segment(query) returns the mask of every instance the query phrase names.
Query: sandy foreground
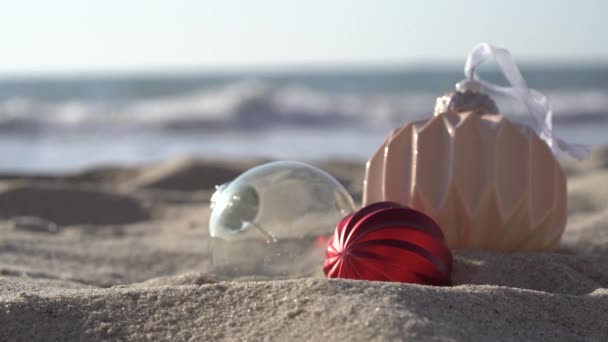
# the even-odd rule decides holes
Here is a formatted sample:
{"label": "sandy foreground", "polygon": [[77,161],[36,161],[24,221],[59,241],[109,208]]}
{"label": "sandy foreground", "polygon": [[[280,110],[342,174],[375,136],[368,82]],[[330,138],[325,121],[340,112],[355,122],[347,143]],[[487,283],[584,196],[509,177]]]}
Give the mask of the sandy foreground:
{"label": "sandy foreground", "polygon": [[[566,162],[564,166],[569,178],[569,222],[559,250],[551,253],[518,253],[507,255],[478,251],[455,251],[454,287],[446,288],[390,283],[337,280],[327,280],[321,277],[291,280],[220,282],[210,273],[207,232],[209,201],[214,186],[232,179],[245,169],[262,161],[231,162],[212,160],[178,160],[141,167],[107,167],[65,176],[38,176],[4,175],[0,177],[0,341],[39,340],[197,340],[316,340],[357,341],[380,340],[563,340],[608,341],[608,148],[596,150],[592,158],[582,163]],[[317,164],[334,175],[360,200],[363,163],[335,161]]]}

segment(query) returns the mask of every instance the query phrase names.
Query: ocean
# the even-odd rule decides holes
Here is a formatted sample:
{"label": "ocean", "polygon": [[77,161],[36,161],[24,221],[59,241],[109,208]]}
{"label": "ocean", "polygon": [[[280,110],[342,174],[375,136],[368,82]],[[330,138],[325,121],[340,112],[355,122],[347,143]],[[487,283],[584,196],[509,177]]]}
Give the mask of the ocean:
{"label": "ocean", "polygon": [[[110,164],[138,164],[182,156],[199,156],[213,158],[268,158],[298,160],[354,159],[364,161],[378,148],[390,130],[412,120],[431,117],[436,97],[452,90],[455,83],[463,79],[462,68],[457,66],[401,67],[267,71],[263,72],[192,72],[125,75],[104,75],[25,77],[0,78],[0,172],[63,172]],[[566,140],[595,146],[608,143],[608,65],[526,65],[521,68],[529,86],[547,94],[553,106],[555,131]],[[526,122],[525,109],[514,100],[497,97],[496,101],[502,113],[516,121]],[[482,70],[482,78],[501,83],[500,75],[494,69]]]}

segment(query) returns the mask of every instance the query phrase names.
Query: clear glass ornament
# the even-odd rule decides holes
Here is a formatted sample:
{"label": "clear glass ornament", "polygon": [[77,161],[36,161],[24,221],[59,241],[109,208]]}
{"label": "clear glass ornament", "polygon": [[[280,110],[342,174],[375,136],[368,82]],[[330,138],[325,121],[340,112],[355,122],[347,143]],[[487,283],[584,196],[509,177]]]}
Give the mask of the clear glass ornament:
{"label": "clear glass ornament", "polygon": [[224,279],[246,276],[261,277],[292,276],[305,276],[321,270],[328,237],[332,234],[336,225],[342,218],[355,210],[354,202],[344,187],[328,173],[305,163],[286,161],[280,161],[257,166],[247,171],[231,182],[218,187],[211,200],[212,210],[209,225],[211,256],[213,272]]}

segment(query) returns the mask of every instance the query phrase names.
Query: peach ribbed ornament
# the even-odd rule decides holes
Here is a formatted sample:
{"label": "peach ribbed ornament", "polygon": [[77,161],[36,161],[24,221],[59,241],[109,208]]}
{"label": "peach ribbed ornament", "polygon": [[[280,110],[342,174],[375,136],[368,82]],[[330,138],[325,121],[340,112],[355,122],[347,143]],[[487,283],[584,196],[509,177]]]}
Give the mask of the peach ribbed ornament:
{"label": "peach ribbed ornament", "polygon": [[496,105],[488,96],[480,93],[476,82],[468,82],[458,91],[438,99],[434,117],[429,120],[411,122],[392,132],[383,144],[367,163],[366,178],[364,184],[363,205],[379,201],[393,201],[423,212],[435,220],[443,230],[447,244],[452,248],[478,248],[503,251],[554,249],[558,245],[566,223],[566,178],[552,151],[533,129],[527,126],[513,123],[497,113]]}

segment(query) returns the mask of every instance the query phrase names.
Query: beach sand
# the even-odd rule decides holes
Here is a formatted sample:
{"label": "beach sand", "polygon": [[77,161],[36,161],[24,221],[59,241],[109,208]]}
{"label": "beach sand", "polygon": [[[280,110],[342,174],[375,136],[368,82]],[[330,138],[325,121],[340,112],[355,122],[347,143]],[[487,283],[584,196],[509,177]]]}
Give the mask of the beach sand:
{"label": "beach sand", "polygon": [[[221,282],[210,272],[207,231],[209,200],[215,186],[230,180],[260,160],[233,162],[217,160],[183,159],[139,167],[105,167],[74,174],[55,176],[4,175],[0,177],[0,341],[143,340],[247,341],[268,340],[364,341],[405,340],[561,340],[608,341],[608,148],[595,150],[593,157],[583,163],[567,162],[563,166],[569,178],[569,221],[560,249],[554,252],[501,254],[470,250],[454,251],[454,287],[433,287],[406,284],[312,278],[284,280]],[[360,200],[364,163],[337,161],[315,163],[338,178]]]}

